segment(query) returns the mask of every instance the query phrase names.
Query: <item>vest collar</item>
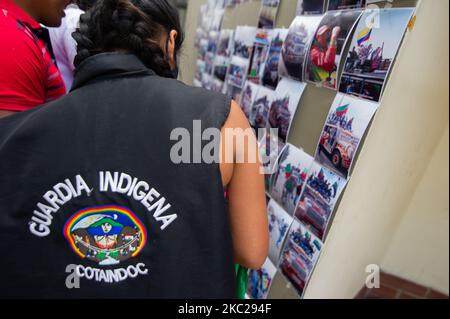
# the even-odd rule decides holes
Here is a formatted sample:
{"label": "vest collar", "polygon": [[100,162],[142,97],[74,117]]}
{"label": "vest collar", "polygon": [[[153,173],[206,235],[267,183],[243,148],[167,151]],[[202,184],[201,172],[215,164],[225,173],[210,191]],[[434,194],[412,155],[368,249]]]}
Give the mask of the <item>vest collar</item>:
{"label": "vest collar", "polygon": [[131,54],[115,52],[101,53],[88,58],[81,63],[76,70],[74,79],[71,91],[75,90],[80,87],[81,87],[94,80],[99,80],[103,78],[118,77],[118,76],[123,77],[141,75],[139,76],[150,75],[155,75],[156,73],[145,66],[135,55]]}

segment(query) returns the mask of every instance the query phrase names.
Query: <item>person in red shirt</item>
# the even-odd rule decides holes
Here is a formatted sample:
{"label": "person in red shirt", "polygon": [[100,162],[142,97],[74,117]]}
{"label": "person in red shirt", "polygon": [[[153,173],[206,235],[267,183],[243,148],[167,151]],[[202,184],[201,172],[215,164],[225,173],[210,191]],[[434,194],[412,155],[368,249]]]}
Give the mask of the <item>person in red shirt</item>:
{"label": "person in red shirt", "polygon": [[[318,29],[317,34],[316,32],[315,40],[311,46],[310,57],[312,63],[311,70],[310,80],[317,82],[320,82],[329,76],[336,68],[335,59],[336,59],[337,41],[339,35],[341,31],[341,27],[337,26],[333,28],[330,36],[330,26],[324,25]],[[330,38],[330,41],[327,45],[327,39]]]}
{"label": "person in red shirt", "polygon": [[64,8],[69,4],[71,0],[0,0],[0,118],[17,112],[24,111],[57,98],[65,94],[65,87],[61,76],[52,58],[51,46],[47,45],[49,37],[47,29],[43,28],[40,24],[52,27],[58,27],[64,14]]}

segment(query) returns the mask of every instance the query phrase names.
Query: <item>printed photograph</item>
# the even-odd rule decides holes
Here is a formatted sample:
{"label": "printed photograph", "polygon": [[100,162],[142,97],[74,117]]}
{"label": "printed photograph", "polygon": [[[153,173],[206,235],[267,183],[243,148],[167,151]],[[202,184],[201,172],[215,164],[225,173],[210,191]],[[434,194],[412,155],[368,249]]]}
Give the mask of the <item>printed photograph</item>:
{"label": "printed photograph", "polygon": [[210,87],[211,91],[218,92],[222,92],[224,88],[224,82],[218,79],[214,78],[213,78],[211,82],[211,83]]}
{"label": "printed photograph", "polygon": [[248,276],[247,294],[250,299],[266,299],[268,294],[275,275],[277,271],[276,265],[275,267],[268,257],[265,262],[261,268],[257,270],[250,270]]}
{"label": "printed photograph", "polygon": [[229,57],[231,56],[232,50],[233,48],[234,30],[228,29],[224,29],[220,31],[220,33],[217,45],[217,49],[216,53],[218,56]]}
{"label": "printed photograph", "polygon": [[207,52],[205,56],[205,70],[204,70],[208,75],[212,75],[213,73],[214,64],[214,60],[215,56],[213,52]]}
{"label": "printed photograph", "polygon": [[359,99],[339,93],[338,93],[329,112],[327,120],[322,131],[315,157],[316,161],[322,165],[327,167],[347,179],[354,158],[362,138],[370,122],[378,107],[378,103],[368,101]]}
{"label": "printed photograph", "polygon": [[280,2],[280,0],[262,0],[261,5],[261,9],[258,21],[258,28],[268,29],[272,29],[274,28],[278,10]]}
{"label": "printed photograph", "polygon": [[200,60],[204,60],[205,58],[206,53],[208,52],[209,44],[210,44],[208,38],[202,38],[199,43],[198,56],[197,58]]}
{"label": "printed photograph", "polygon": [[325,0],[298,0],[297,5],[296,15],[314,15],[321,14],[324,12],[325,6]]}
{"label": "printed photograph", "polygon": [[342,53],[355,25],[362,14],[361,10],[346,10],[344,11],[331,11],[325,14],[313,38],[308,57],[308,61],[306,65],[306,80],[314,83],[318,85],[332,89],[337,91],[337,82],[340,63],[341,63]]}
{"label": "printed photograph", "polygon": [[232,56],[230,64],[228,71],[228,75],[227,80],[228,85],[234,86],[239,88],[243,87],[246,79],[247,71],[249,64],[249,60],[247,59],[236,56]]}
{"label": "printed photograph", "polygon": [[250,118],[253,104],[257,95],[259,89],[259,85],[247,80],[242,91],[241,103],[241,107],[245,115],[246,115],[249,120]]}
{"label": "printed photograph", "polygon": [[250,115],[250,123],[253,128],[257,130],[259,128],[266,128],[268,120],[269,115],[269,111],[275,96],[275,91],[271,89],[260,86],[255,97],[251,110]]}
{"label": "printed photograph", "polygon": [[339,87],[340,92],[369,100],[378,102],[380,100],[383,90],[386,81],[409,22],[413,13],[413,8],[395,8],[396,9],[371,10],[365,11],[358,24],[355,32],[345,64]]}
{"label": "printed photograph", "polygon": [[224,56],[220,56],[216,55],[214,59],[213,74],[215,78],[223,82],[225,81],[227,72],[230,62],[230,58]]}
{"label": "printed photograph", "polygon": [[304,65],[307,58],[307,55],[311,40],[321,20],[321,16],[297,16],[292,23],[289,29],[289,31],[281,51],[281,58],[279,62],[279,75],[292,78],[299,81],[303,81],[303,77]]}
{"label": "printed photograph", "polygon": [[277,169],[279,155],[280,155],[285,146],[284,142],[278,138],[278,129],[273,129],[271,128],[266,130],[264,135],[258,143],[259,151],[261,157],[262,165],[264,169],[265,175],[265,188],[267,193],[270,193],[272,184],[272,179],[273,175]]}
{"label": "printed photograph", "polygon": [[205,66],[206,68],[205,61],[203,60],[197,60],[196,63],[196,67],[195,80],[202,82],[202,77],[205,72]]}
{"label": "printed photograph", "polygon": [[250,59],[251,55],[252,55],[254,42],[257,30],[255,27],[243,26],[238,26],[236,29],[235,34],[233,51],[233,55],[236,56],[247,59]]}
{"label": "printed photograph", "polygon": [[341,10],[359,8],[363,8],[365,5],[366,0],[328,0],[328,11],[335,10]]}
{"label": "printed photograph", "polygon": [[313,158],[305,152],[290,144],[288,144],[283,150],[279,158],[277,171],[273,174],[272,186],[270,194],[272,198],[286,210],[289,215],[293,216],[299,199],[308,175],[309,170],[313,162]]}
{"label": "printed photograph", "polygon": [[280,269],[284,276],[292,283],[301,298],[304,292],[320,254],[323,245],[321,241],[309,231],[298,221],[294,220],[288,235],[281,258]]}
{"label": "printed photograph", "polygon": [[336,204],[347,182],[346,179],[338,175],[316,162],[314,162],[310,170],[306,184],[295,213],[295,217],[299,220],[319,238],[323,241]]}
{"label": "printed photograph", "polygon": [[286,211],[273,200],[271,200],[267,206],[270,241],[269,242],[269,258],[274,265],[278,265],[283,245],[293,219]]}
{"label": "printed photograph", "polygon": [[288,33],[288,29],[276,29],[272,31],[272,39],[264,67],[262,77],[262,84],[267,87],[275,89],[278,83],[279,79],[278,67],[280,59],[281,51],[284,42]]}
{"label": "printed photograph", "polygon": [[271,38],[272,34],[271,30],[265,30],[259,29],[256,35],[254,45],[253,54],[250,61],[250,65],[248,79],[260,85],[263,68],[266,62],[267,56],[271,42]]}
{"label": "printed photograph", "polygon": [[269,112],[269,126],[273,128],[278,128],[279,138],[285,143],[286,143],[291,125],[298,106],[302,95],[307,84],[286,78],[283,78],[278,85],[275,92],[275,97]]}
{"label": "printed photograph", "polygon": [[231,85],[227,85],[227,83],[225,83],[225,90],[224,94],[225,94],[231,98],[231,99],[235,100],[238,104],[241,103],[241,99],[242,89],[238,87]]}

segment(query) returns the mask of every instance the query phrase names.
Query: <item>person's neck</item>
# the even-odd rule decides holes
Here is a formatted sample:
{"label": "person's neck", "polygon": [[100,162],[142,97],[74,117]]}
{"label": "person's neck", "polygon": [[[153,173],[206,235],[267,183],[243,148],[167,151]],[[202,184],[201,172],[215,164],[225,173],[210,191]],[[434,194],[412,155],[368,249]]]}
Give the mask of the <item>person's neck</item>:
{"label": "person's neck", "polygon": [[38,22],[39,22],[33,11],[31,7],[31,1],[27,0],[12,0],[13,4],[14,3],[30,16],[32,18]]}

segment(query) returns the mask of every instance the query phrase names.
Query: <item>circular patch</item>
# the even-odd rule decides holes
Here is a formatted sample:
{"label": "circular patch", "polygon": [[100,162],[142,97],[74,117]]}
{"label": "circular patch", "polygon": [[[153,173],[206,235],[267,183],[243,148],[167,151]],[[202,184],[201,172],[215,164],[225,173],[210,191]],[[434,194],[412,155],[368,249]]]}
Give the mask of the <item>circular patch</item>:
{"label": "circular patch", "polygon": [[86,258],[98,263],[100,265],[114,265],[119,263],[132,257],[136,257],[145,245],[147,238],[147,232],[142,222],[127,208],[118,206],[102,206],[100,207],[90,207],[77,212],[67,221],[64,227],[63,232],[71,247],[81,258]]}

